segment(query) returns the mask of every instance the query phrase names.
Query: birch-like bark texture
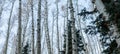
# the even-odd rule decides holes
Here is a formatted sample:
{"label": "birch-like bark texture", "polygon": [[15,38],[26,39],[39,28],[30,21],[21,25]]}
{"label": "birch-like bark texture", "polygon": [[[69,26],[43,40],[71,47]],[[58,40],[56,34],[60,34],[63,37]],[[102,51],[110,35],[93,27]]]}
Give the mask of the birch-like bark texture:
{"label": "birch-like bark texture", "polygon": [[41,0],[38,0],[38,13],[37,26],[37,54],[41,54]]}
{"label": "birch-like bark texture", "polygon": [[59,29],[57,28],[59,28],[58,24],[59,26],[58,21],[58,16],[59,18],[58,14],[59,16],[59,11],[58,4],[59,0],[56,0],[56,5],[57,11],[56,18],[56,22],[57,34],[57,44],[58,54],[60,54],[60,50],[59,43]]}
{"label": "birch-like bark texture", "polygon": [[[67,36],[68,32],[67,30],[66,32],[66,49],[65,54],[68,54],[68,34]],[[66,15],[67,19],[67,27],[68,25],[68,6],[69,0],[67,0],[67,11],[66,9],[67,17]],[[67,28],[68,30],[68,27]]]}
{"label": "birch-like bark texture", "polygon": [[5,48],[3,52],[3,54],[7,54],[8,43],[10,32],[10,24],[12,15],[14,4],[15,0],[12,4],[12,5],[9,18],[8,23],[8,27],[6,40],[5,44]]}
{"label": "birch-like bark texture", "polygon": [[70,17],[72,22],[71,23],[72,29],[71,27],[72,33],[72,54],[77,54],[77,46],[76,41],[77,41],[75,33],[75,22],[74,13],[74,9],[73,5],[72,0],[68,1],[71,3],[69,3],[70,5],[69,9],[70,7]]}
{"label": "birch-like bark texture", "polygon": [[17,45],[18,47],[17,42],[17,37],[18,36],[14,35],[12,43],[12,48],[10,49],[12,49],[10,53],[11,54],[17,54],[17,48],[18,50]]}
{"label": "birch-like bark texture", "polygon": [[32,54],[35,54],[34,47],[34,17],[33,4],[33,0],[31,0],[31,8],[32,14],[31,12],[32,18]]}
{"label": "birch-like bark texture", "polygon": [[50,39],[49,33],[48,22],[48,4],[47,0],[45,0],[45,35],[47,44],[48,54],[52,54],[51,46],[50,42],[51,44]]}
{"label": "birch-like bark texture", "polygon": [[[30,1],[28,0],[26,9],[26,13],[24,14],[26,14],[24,19],[25,23],[21,22],[23,23],[22,31],[23,29],[22,36],[22,48],[24,46],[26,33],[27,33],[27,29],[29,20],[29,15],[30,17],[29,13],[30,13],[29,7],[30,3],[29,5]],[[23,9],[25,9],[24,7]]]}
{"label": "birch-like bark texture", "polygon": [[53,8],[52,13],[52,18],[53,16],[52,23],[52,45],[51,43],[52,47],[51,45],[52,49],[53,54],[54,54],[53,45],[54,45],[53,42],[54,30],[54,26],[55,16],[55,12]]}
{"label": "birch-like bark texture", "polygon": [[21,47],[21,35],[22,31],[21,24],[21,17],[22,19],[21,15],[22,17],[21,12],[22,8],[20,7],[22,7],[21,4],[21,2],[23,1],[19,0],[19,9],[18,22],[18,54],[22,54]]}

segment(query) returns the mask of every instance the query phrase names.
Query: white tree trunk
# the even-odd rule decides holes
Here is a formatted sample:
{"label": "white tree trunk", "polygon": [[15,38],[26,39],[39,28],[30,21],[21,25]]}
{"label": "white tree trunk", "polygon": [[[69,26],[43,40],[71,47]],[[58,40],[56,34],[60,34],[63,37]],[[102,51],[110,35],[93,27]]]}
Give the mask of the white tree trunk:
{"label": "white tree trunk", "polygon": [[47,0],[45,0],[45,33],[47,45],[48,50],[48,54],[52,54],[51,46],[50,42],[51,44],[50,39],[49,33],[48,22],[48,4]]}
{"label": "white tree trunk", "polygon": [[31,12],[32,18],[32,54],[35,54],[34,47],[34,15],[33,4],[33,0],[31,0],[31,8],[32,14]]}
{"label": "white tree trunk", "polygon": [[69,6],[70,10],[70,17],[72,22],[71,23],[72,29],[71,27],[72,33],[72,54],[77,54],[77,43],[76,42],[77,40],[75,32],[75,22],[74,13],[74,9],[73,5],[72,0],[70,0],[70,8]]}
{"label": "white tree trunk", "polygon": [[37,26],[37,54],[41,54],[41,0],[38,0],[38,13]]}
{"label": "white tree trunk", "polygon": [[[30,5],[28,0],[27,4],[26,11],[25,15],[26,13],[25,17],[27,17],[22,20],[26,22],[25,23],[21,22],[23,23],[22,30],[22,48],[23,46],[25,41],[25,37],[27,30],[29,19],[29,15],[30,17],[29,12],[30,14],[29,5]],[[24,7],[24,9],[25,9],[25,8]]]}
{"label": "white tree trunk", "polygon": [[52,45],[51,43],[52,47],[51,45],[52,49],[53,54],[54,54],[54,52],[53,48],[54,42],[53,43],[54,39],[53,41],[54,33],[54,23],[55,19],[54,21],[55,17],[55,12],[56,11],[52,10],[52,15],[53,17],[52,22],[53,20],[52,25]]}
{"label": "white tree trunk", "polygon": [[58,24],[59,26],[58,22],[59,12],[58,4],[59,0],[56,0],[56,4],[57,12],[56,16],[57,14],[56,18],[56,22],[57,34],[57,42],[58,54],[60,54],[60,49],[59,44],[60,46],[59,41],[59,29],[57,28],[59,28]]}
{"label": "white tree trunk", "polygon": [[[67,30],[66,32],[66,49],[65,54],[68,54],[68,34],[67,36],[68,32]],[[69,1],[68,3],[69,0],[67,0],[67,11],[66,9],[67,17],[67,27],[68,25],[68,5]],[[68,30],[68,27],[67,28]]]}
{"label": "white tree trunk", "polygon": [[4,49],[3,54],[7,54],[8,43],[10,32],[10,25],[12,13],[13,11],[14,3],[13,1],[12,5],[9,18],[8,23],[8,27],[6,40],[5,45],[5,51]]}

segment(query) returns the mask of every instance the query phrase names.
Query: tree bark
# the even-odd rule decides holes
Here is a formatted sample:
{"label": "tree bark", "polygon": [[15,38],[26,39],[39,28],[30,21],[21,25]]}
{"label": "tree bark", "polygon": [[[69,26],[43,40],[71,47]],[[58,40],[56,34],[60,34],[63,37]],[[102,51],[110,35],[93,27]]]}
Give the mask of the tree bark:
{"label": "tree bark", "polygon": [[71,23],[72,29],[71,27],[72,33],[72,54],[77,54],[77,46],[76,41],[77,41],[75,33],[75,22],[74,13],[74,9],[73,5],[72,0],[70,0],[70,4],[69,2],[70,5],[69,9],[70,7],[70,17],[72,22]]}
{"label": "tree bark", "polygon": [[34,14],[33,10],[34,12],[33,7],[33,0],[31,0],[31,8],[32,14],[31,12],[32,18],[32,54],[35,54],[34,49]]}
{"label": "tree bark", "polygon": [[[52,53],[53,51],[54,52],[53,47],[53,43],[54,31],[54,23],[55,19],[54,21],[55,17],[55,13],[53,9],[52,11],[52,15],[53,17],[52,22],[53,20],[52,25],[52,45],[51,43],[52,47]],[[54,54],[54,53],[53,53],[53,54]]]}
{"label": "tree bark", "polygon": [[49,33],[48,22],[48,4],[47,0],[45,0],[45,33],[47,45],[48,50],[48,54],[52,54],[51,46],[50,42],[51,44],[50,39]]}
{"label": "tree bark", "polygon": [[[26,13],[26,19],[22,19],[25,20],[25,23],[23,23],[23,30],[22,28],[23,32],[22,32],[23,34],[22,37],[23,35],[22,40],[22,48],[25,41],[25,37],[27,30],[29,19],[29,15],[30,17],[29,12],[30,14],[29,5],[30,5],[29,2],[28,0],[27,5],[26,10],[27,8],[25,15]],[[25,8],[24,7],[24,9],[25,9]]]}
{"label": "tree bark", "polygon": [[21,14],[21,10],[22,10],[21,6],[22,8],[21,3],[23,1],[19,0],[19,9],[18,22],[18,54],[22,54],[21,47],[21,34],[22,30],[21,25],[21,17],[22,19]]}
{"label": "tree bark", "polygon": [[37,26],[37,54],[41,54],[41,0],[38,0],[38,13]]}
{"label": "tree bark", "polygon": [[[66,49],[65,54],[68,54],[68,37],[67,33],[68,35],[68,30],[66,32]],[[69,0],[67,0],[67,11],[66,9],[67,17],[67,27],[68,25],[68,6]],[[68,27],[66,28],[68,29]]]}
{"label": "tree bark", "polygon": [[58,21],[58,17],[59,13],[58,2],[60,1],[56,0],[56,5],[57,11],[56,18],[56,22],[57,34],[57,42],[58,54],[60,54],[60,50],[59,43],[59,31],[58,26],[59,28],[58,24],[59,26]]}

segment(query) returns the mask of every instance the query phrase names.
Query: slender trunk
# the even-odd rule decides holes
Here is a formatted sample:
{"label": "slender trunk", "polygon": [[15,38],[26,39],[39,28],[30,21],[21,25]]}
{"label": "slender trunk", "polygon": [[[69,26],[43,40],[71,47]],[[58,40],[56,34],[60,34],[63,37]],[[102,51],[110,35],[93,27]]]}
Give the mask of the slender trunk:
{"label": "slender trunk", "polygon": [[50,42],[51,44],[49,34],[48,21],[48,4],[47,0],[45,0],[45,33],[47,45],[48,50],[48,54],[52,54],[51,49],[51,45]]}
{"label": "slender trunk", "polygon": [[32,14],[31,12],[32,18],[32,54],[35,54],[34,49],[34,18],[33,5],[33,0],[31,0],[31,8]]}
{"label": "slender trunk", "polygon": [[22,16],[21,18],[21,12],[22,8],[21,7],[21,2],[23,1],[19,0],[19,9],[18,22],[18,54],[21,54],[21,34],[22,30],[21,25],[21,20]]}
{"label": "slender trunk", "polygon": [[[52,22],[53,20],[52,25],[52,52],[55,52],[53,50],[53,42],[54,30],[54,19],[55,15],[54,14],[54,10],[52,13],[53,18]],[[54,54],[55,53],[53,53],[53,54]]]}
{"label": "slender trunk", "polygon": [[58,17],[59,13],[58,4],[58,0],[57,1],[56,5],[57,11],[56,22],[57,27],[56,25],[57,28],[57,42],[58,54],[60,54],[60,50],[59,43],[59,31],[58,26],[59,28],[58,23]]}
{"label": "slender trunk", "polygon": [[5,49],[3,53],[6,54],[7,54],[8,43],[10,32],[10,25],[12,13],[13,11],[14,3],[13,1],[12,5],[9,18],[8,23],[8,27],[6,40],[5,45]]}
{"label": "slender trunk", "polygon": [[12,43],[12,45],[11,49],[10,54],[17,54],[17,37],[18,36],[14,35]]}
{"label": "slender trunk", "polygon": [[75,33],[75,22],[74,13],[74,9],[73,5],[72,0],[70,0],[70,17],[72,22],[71,23],[72,29],[71,27],[72,33],[72,54],[77,54],[77,46],[76,41],[77,41]]}
{"label": "slender trunk", "polygon": [[29,15],[28,4],[27,7],[26,20],[25,18],[26,21],[24,25],[23,31],[22,44],[22,48],[25,40],[25,37],[26,33],[29,20]]}
{"label": "slender trunk", "polygon": [[[68,37],[67,33],[68,34],[68,30],[67,29],[66,34],[67,32],[66,37],[66,49],[65,54],[68,54]],[[67,27],[68,25],[68,1],[70,0],[67,0],[67,11],[66,9],[67,15],[67,21],[66,19],[67,23]],[[68,29],[68,26],[67,28]]]}
{"label": "slender trunk", "polygon": [[37,54],[41,54],[41,0],[38,0],[38,13],[37,26]]}

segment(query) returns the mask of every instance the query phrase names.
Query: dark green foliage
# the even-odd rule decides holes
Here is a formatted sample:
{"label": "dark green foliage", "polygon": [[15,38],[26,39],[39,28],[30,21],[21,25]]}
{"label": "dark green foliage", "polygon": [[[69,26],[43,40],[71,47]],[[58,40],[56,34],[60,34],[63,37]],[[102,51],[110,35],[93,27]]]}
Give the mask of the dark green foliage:
{"label": "dark green foliage", "polygon": [[93,11],[86,11],[86,8],[84,8],[81,13],[79,13],[77,14],[81,16],[84,15],[85,16],[87,14],[93,14],[99,11],[97,9],[96,7]]}
{"label": "dark green foliage", "polygon": [[118,48],[114,50],[112,54],[120,54],[120,47],[118,47]]}
{"label": "dark green foliage", "polygon": [[109,48],[110,50],[109,54],[112,53],[113,53],[113,51],[117,48],[118,44],[117,44],[116,40],[113,40],[111,43]]}
{"label": "dark green foliage", "polygon": [[[100,14],[96,19],[97,20],[93,20],[91,23],[94,25],[88,25],[86,29],[85,28],[85,32],[88,34],[95,35],[98,33],[100,33],[100,37],[101,37],[100,41],[103,46],[103,47],[107,47],[108,48],[104,50],[103,53],[110,54],[112,54],[113,50],[115,52],[113,53],[118,54],[120,53],[115,53],[116,52],[114,47],[111,45],[113,44],[114,45],[115,41],[113,41],[109,38],[113,35],[111,34],[115,31],[111,31],[110,29],[112,26],[113,25],[117,27],[119,34],[120,32],[120,0],[102,0],[102,2],[104,3],[106,10],[106,11],[109,15],[108,19],[107,21],[105,16],[102,15],[104,14]],[[88,14],[87,12],[87,15],[85,11],[86,11],[85,9],[84,13],[82,10],[82,14],[78,14],[85,17],[84,18],[84,19],[88,19],[86,18]],[[109,43],[106,42],[108,40],[113,42]],[[89,14],[93,14],[95,13],[91,13]],[[114,48],[114,49],[110,49],[112,48]],[[115,47],[117,48],[116,45]],[[117,51],[119,51],[118,49]],[[120,35],[119,36],[120,38]]]}
{"label": "dark green foliage", "polygon": [[119,33],[120,31],[120,0],[115,0],[117,1],[113,0],[109,3],[107,4],[105,4],[107,14],[108,12],[110,16],[109,18],[109,22],[112,24],[117,26],[118,30]]}
{"label": "dark green foliage", "polygon": [[104,14],[100,14],[96,19],[97,20],[93,21],[93,24],[95,24],[97,29],[98,29],[97,32],[102,33],[100,34],[104,36],[107,35],[110,30],[109,29],[109,24],[108,26],[109,21],[106,21],[103,15]]}
{"label": "dark green foliage", "polygon": [[[112,36],[110,33],[112,33],[112,32],[110,32],[110,29],[109,28],[110,28],[110,24],[109,23],[111,22],[109,20],[105,20],[105,17],[103,16],[103,14],[101,14],[96,18],[96,20],[94,20],[91,22],[92,23],[92,25],[88,25],[87,28],[85,29],[85,33],[87,33],[87,34],[95,35],[97,34],[100,33],[100,37],[102,38],[100,39],[101,44],[102,44],[103,48],[106,48],[106,49],[104,49],[102,53],[109,54],[110,52],[114,50],[110,50],[111,49],[111,46],[110,45],[114,43],[109,43],[107,41],[110,41],[111,42],[110,36]],[[84,16],[84,19],[87,19],[86,17],[87,17],[85,14],[83,15]],[[84,12],[83,12],[84,13]],[[107,47],[107,48],[106,47]]]}
{"label": "dark green foliage", "polygon": [[22,52],[22,54],[29,54],[29,44],[28,43],[23,47]]}
{"label": "dark green foliage", "polygon": [[103,3],[107,3],[107,4],[111,2],[111,0],[102,0]]}

